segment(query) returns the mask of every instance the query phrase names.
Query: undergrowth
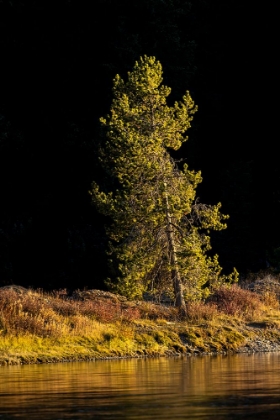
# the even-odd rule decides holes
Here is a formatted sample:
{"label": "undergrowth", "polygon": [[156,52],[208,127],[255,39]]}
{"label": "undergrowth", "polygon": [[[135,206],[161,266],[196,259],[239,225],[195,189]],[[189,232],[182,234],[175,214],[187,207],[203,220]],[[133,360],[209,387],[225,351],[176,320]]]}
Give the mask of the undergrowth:
{"label": "undergrowth", "polygon": [[96,291],[78,292],[69,297],[66,290],[47,293],[41,290],[32,290],[14,287],[0,288],[0,363],[30,363],[38,361],[80,360],[98,357],[153,355],[159,355],[189,352],[196,350],[209,352],[235,349],[245,341],[249,333],[243,327],[257,321],[269,328],[279,328],[280,322],[279,302],[274,292],[257,293],[235,285],[218,287],[207,300],[187,303],[187,311],[183,317],[174,306],[161,305],[143,301],[131,302],[107,292]]}

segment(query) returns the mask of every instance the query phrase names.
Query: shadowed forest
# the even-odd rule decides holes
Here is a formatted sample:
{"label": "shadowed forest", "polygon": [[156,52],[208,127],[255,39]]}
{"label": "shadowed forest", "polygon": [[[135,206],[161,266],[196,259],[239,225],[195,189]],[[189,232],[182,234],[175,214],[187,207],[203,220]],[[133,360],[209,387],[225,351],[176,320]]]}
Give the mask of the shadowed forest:
{"label": "shadowed forest", "polygon": [[201,201],[213,204],[221,201],[223,213],[230,215],[227,229],[211,235],[213,253],[219,254],[221,265],[227,274],[234,266],[243,276],[269,268],[277,272],[280,262],[280,170],[269,98],[273,89],[273,59],[269,56],[268,45],[273,37],[273,24],[263,10],[246,6],[243,0],[202,0],[98,0],[87,2],[79,0],[39,1],[0,0],[0,248],[0,286],[15,284],[32,288],[102,289],[107,275],[106,237],[104,227],[105,218],[92,206],[89,191],[93,181],[102,182],[102,174],[98,162],[97,149],[100,133],[99,118],[108,113],[112,99],[112,80],[117,73],[124,77],[141,55],[155,56],[162,64],[165,84],[173,89],[169,101],[179,100],[187,89],[199,108],[188,133],[189,139],[173,156],[185,159],[190,169],[202,172],[203,181],[196,190]]}

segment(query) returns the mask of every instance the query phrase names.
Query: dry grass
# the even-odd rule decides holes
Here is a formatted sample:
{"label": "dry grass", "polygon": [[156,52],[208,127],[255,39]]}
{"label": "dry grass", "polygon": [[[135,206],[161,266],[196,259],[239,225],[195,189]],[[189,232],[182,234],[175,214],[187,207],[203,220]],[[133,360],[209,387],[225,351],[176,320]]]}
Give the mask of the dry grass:
{"label": "dry grass", "polygon": [[192,323],[196,323],[214,319],[223,314],[239,317],[245,319],[251,319],[259,317],[270,308],[278,309],[279,304],[275,296],[267,293],[262,295],[246,290],[235,285],[229,287],[223,286],[215,290],[207,302],[192,302],[187,304],[187,313],[184,319],[179,316],[176,308],[147,302],[129,302],[109,293],[95,291],[91,293],[77,295],[75,299],[69,297],[60,291],[55,291],[51,293],[46,293],[40,290],[36,291],[12,288],[6,288],[0,289],[0,329],[1,335],[18,335],[31,334],[42,337],[55,337],[90,334],[94,326],[93,321],[105,324],[113,324],[117,322],[132,323],[136,320],[147,320],[156,321],[160,319],[172,322],[186,321]]}
{"label": "dry grass", "polygon": [[247,279],[242,282],[241,287],[247,290],[253,291],[259,295],[263,303],[267,306],[273,309],[279,309],[280,295],[280,274],[274,274],[268,271],[266,272],[261,272],[257,274],[251,274]]}
{"label": "dry grass", "polygon": [[59,337],[67,335],[83,335],[90,332],[94,325],[91,321],[98,321],[104,323],[111,323],[121,320],[124,322],[130,322],[140,317],[140,313],[139,309],[120,302],[107,299],[81,300],[74,300],[62,298],[58,293],[44,293],[41,291],[32,291],[30,290],[20,293],[12,288],[10,289],[0,289],[0,330],[3,335],[11,334],[16,335],[33,334],[42,337]]}
{"label": "dry grass", "polygon": [[197,323],[207,320],[212,320],[216,318],[219,314],[217,305],[213,303],[209,302],[210,303],[198,302],[190,302],[187,306],[187,316],[186,314],[187,320],[188,320],[192,322]]}
{"label": "dry grass", "polygon": [[273,294],[262,295],[236,286],[222,287],[215,290],[207,302],[192,302],[187,304],[187,313],[183,318],[175,307],[145,302],[130,302],[119,296],[96,290],[84,292],[79,291],[70,298],[65,291],[55,291],[51,293],[14,287],[0,289],[0,363],[31,363],[41,361],[80,360],[98,357],[117,356],[159,355],[192,352],[196,348],[200,351],[223,351],[237,348],[248,338],[247,324],[260,323],[267,329],[262,329],[262,334],[273,330],[278,337],[280,321],[279,302]]}

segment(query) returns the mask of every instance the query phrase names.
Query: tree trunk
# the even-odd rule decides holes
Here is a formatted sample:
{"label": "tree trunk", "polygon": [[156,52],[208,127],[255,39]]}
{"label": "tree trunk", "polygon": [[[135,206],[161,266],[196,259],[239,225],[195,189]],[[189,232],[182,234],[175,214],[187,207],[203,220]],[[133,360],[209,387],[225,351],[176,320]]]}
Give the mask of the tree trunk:
{"label": "tree trunk", "polygon": [[172,223],[172,219],[169,206],[168,197],[166,190],[166,183],[164,183],[165,191],[166,213],[166,218],[167,224],[166,231],[168,242],[168,247],[170,258],[171,268],[172,266],[171,272],[173,283],[173,287],[175,298],[175,304],[183,314],[186,312],[186,305],[185,300],[183,294],[183,289],[178,263],[176,251],[176,245],[174,231],[174,227]]}

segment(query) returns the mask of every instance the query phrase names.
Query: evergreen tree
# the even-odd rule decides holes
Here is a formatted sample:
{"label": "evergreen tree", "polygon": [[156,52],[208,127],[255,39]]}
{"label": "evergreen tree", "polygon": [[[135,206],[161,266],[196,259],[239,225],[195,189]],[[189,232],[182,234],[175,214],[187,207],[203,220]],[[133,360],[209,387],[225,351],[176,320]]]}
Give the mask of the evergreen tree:
{"label": "evergreen tree", "polygon": [[178,150],[183,142],[187,140],[185,134],[197,109],[189,93],[185,93],[181,102],[175,102],[173,107],[167,104],[167,98],[172,90],[162,84],[162,67],[155,57],[143,56],[135,65],[126,82],[118,75],[114,78],[113,89],[114,96],[109,116],[99,119],[106,132],[106,137],[100,147],[100,162],[107,175],[110,186],[101,190],[94,181],[91,191],[93,202],[101,213],[110,217],[111,221],[107,230],[110,241],[109,252],[118,262],[118,273],[115,279],[111,279],[111,284],[115,290],[131,298],[142,295],[144,290],[164,289],[173,294],[177,307],[185,311],[185,299],[198,299],[207,293],[208,287],[221,280],[219,263],[215,255],[212,259],[206,254],[210,247],[209,229],[221,230],[226,227],[224,219],[228,218],[220,213],[220,204],[213,206],[200,204],[196,198],[196,187],[202,181],[200,172],[191,171],[185,163],[181,170],[177,162],[170,156],[169,150]]}

